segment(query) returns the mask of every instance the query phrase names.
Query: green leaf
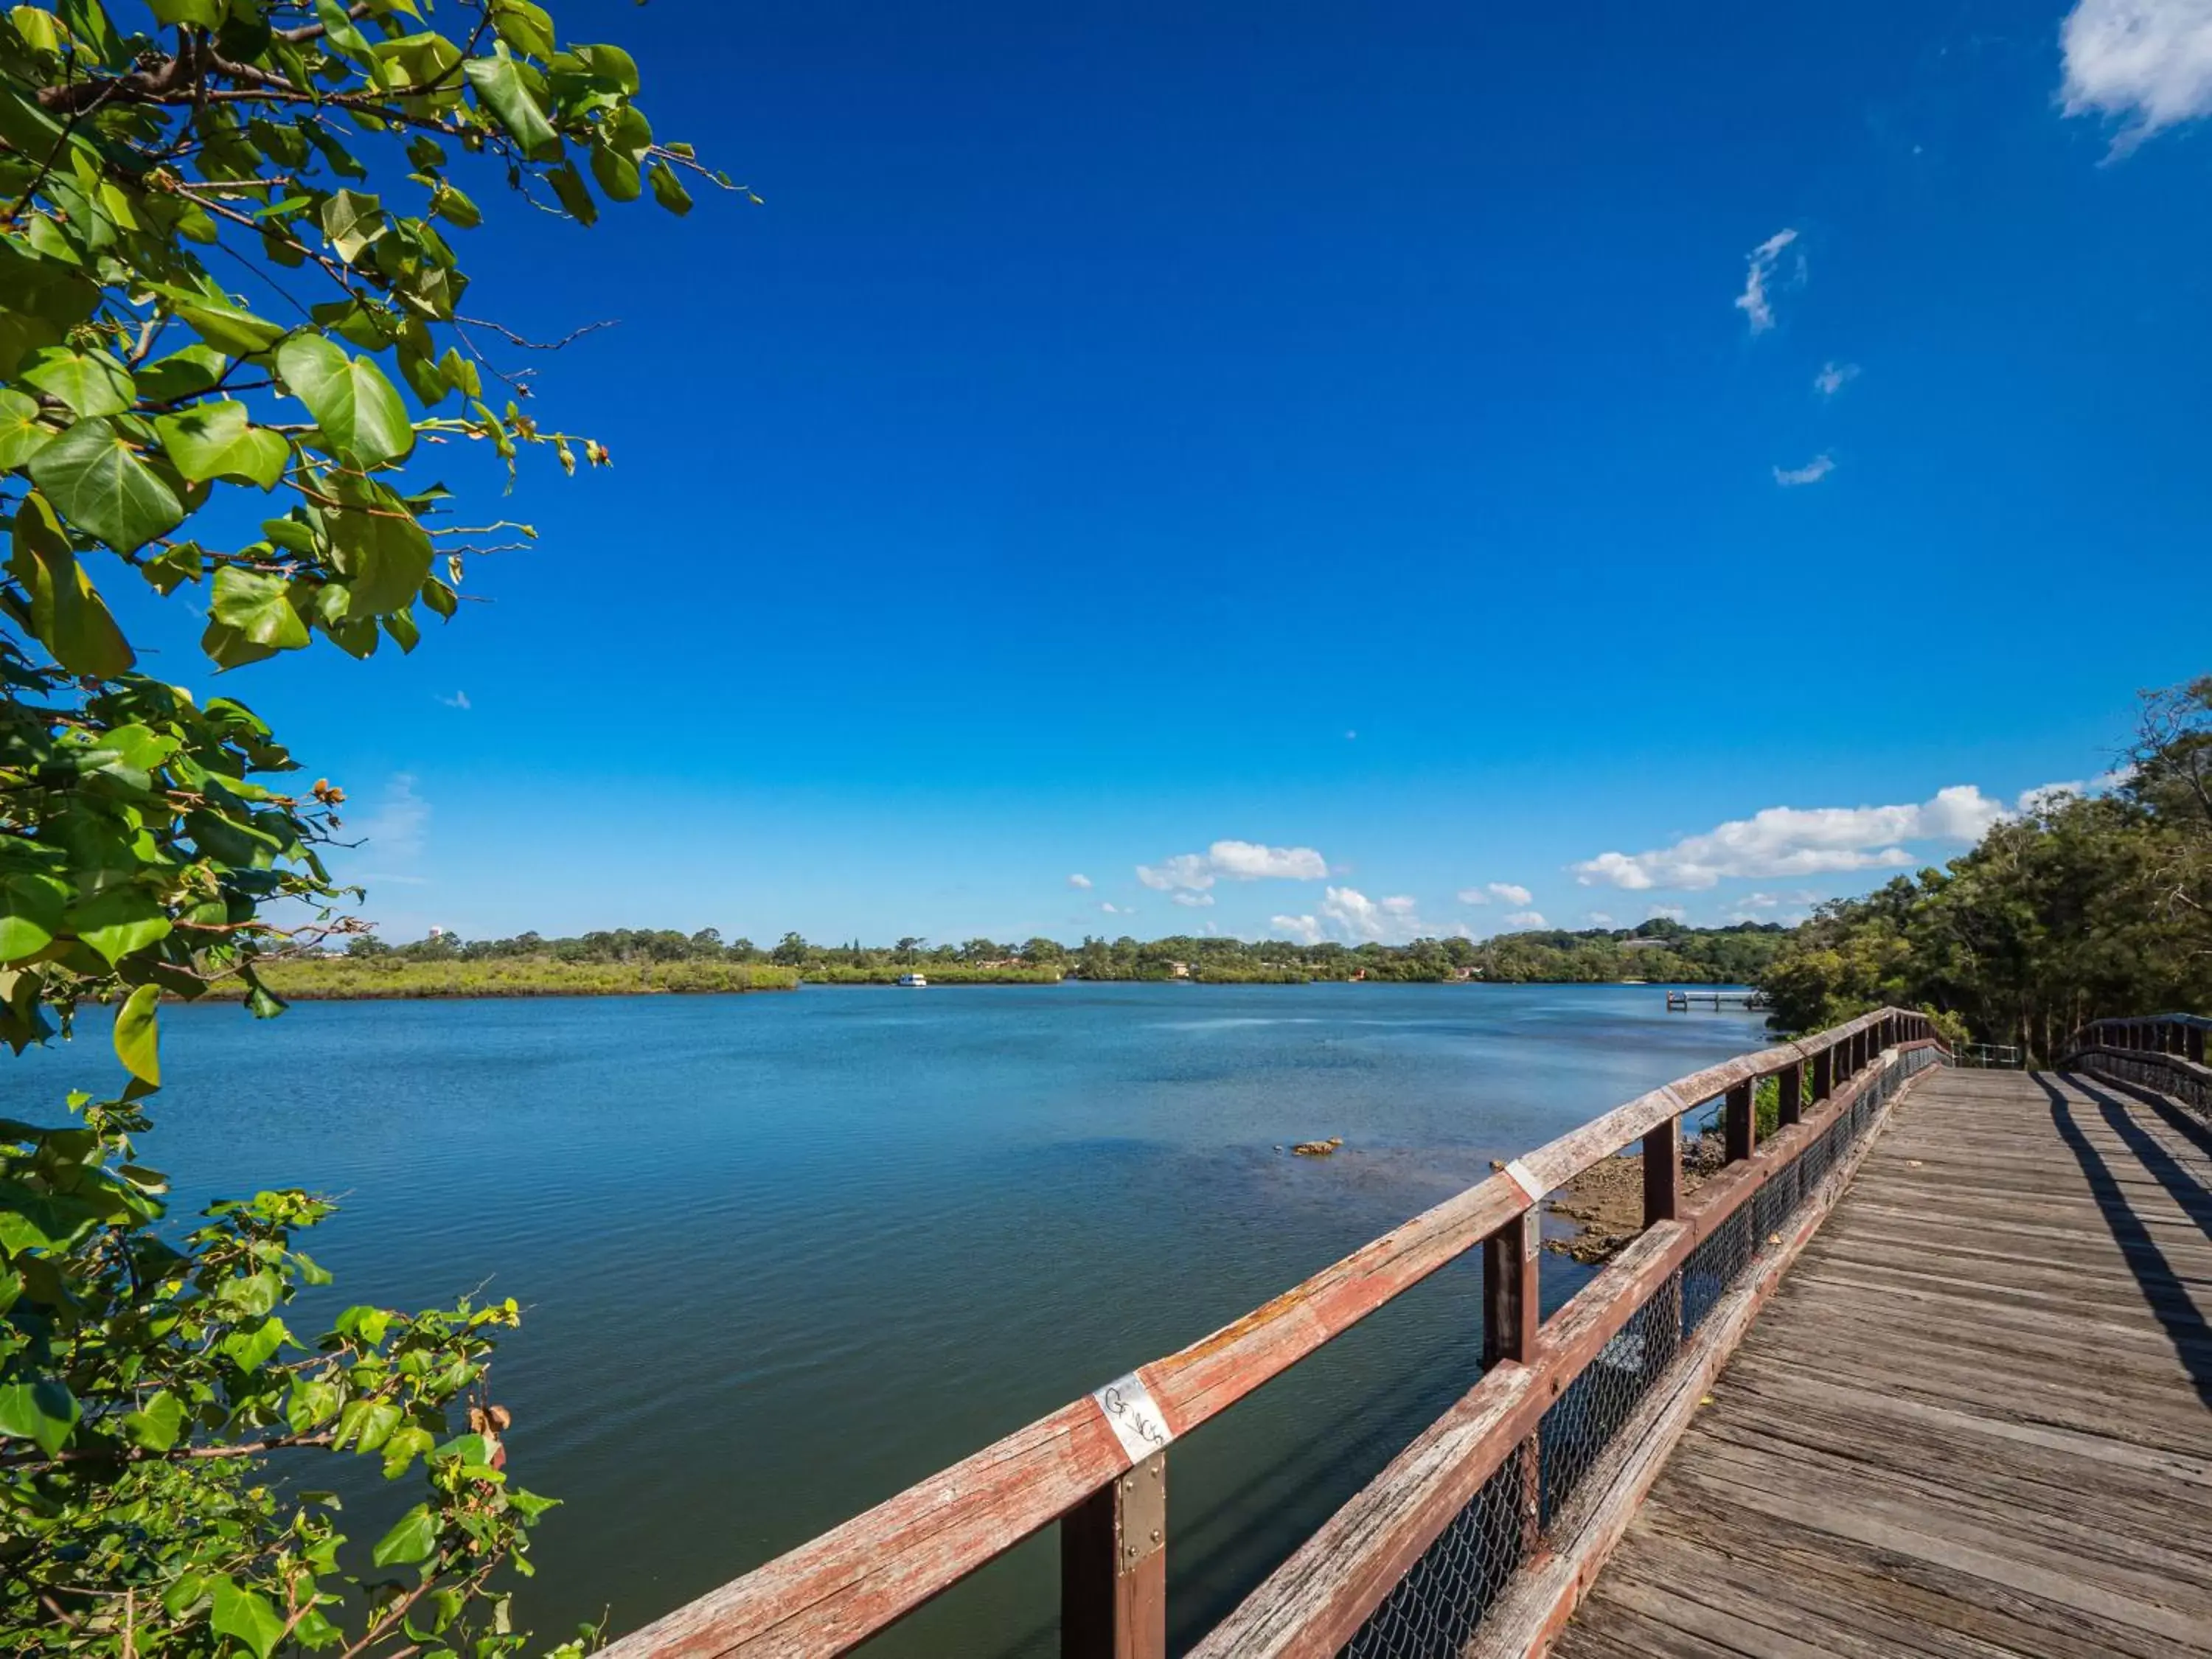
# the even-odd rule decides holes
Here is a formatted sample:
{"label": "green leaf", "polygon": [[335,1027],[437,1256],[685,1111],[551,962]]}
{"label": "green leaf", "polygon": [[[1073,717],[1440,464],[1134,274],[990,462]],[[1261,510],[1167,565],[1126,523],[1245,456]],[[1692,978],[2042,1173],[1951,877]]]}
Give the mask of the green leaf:
{"label": "green leaf", "polygon": [[86,574],[44,498],[33,492],[26,496],[15,521],[14,544],[8,568],[30,597],[31,631],[45,643],[57,662],[70,673],[112,676],[126,672],[136,659],[131,647]]}
{"label": "green leaf", "polygon": [[131,1443],[155,1451],[167,1451],[175,1445],[187,1418],[184,1402],[166,1389],[152,1395],[141,1407],[125,1415],[122,1420],[123,1434]]}
{"label": "green leaf", "polygon": [[688,214],[692,206],[692,200],[672,167],[665,161],[655,160],[649,168],[648,176],[653,195],[661,206],[679,216]]}
{"label": "green leaf", "polygon": [[153,1086],[160,1086],[161,1078],[158,1049],[158,1008],[161,991],[156,985],[148,984],[135,988],[118,1012],[112,1038],[117,1055],[131,1075]]}
{"label": "green leaf", "polygon": [[[209,634],[221,628],[265,656],[281,650],[305,647],[310,637],[307,624],[290,601],[291,586],[282,578],[225,566],[217,570],[214,580]],[[226,666],[234,665],[219,653],[210,651]]]}
{"label": "green leaf", "polygon": [[250,356],[268,351],[283,338],[289,331],[224,299],[187,289],[157,285],[155,290],[174,301],[177,313],[212,347],[232,356]]}
{"label": "green leaf", "polygon": [[256,1018],[271,1018],[281,1015],[289,1006],[275,994],[249,969],[243,976],[249,986],[246,1006],[250,1013]]}
{"label": "green leaf", "polygon": [[375,490],[364,501],[347,500],[343,507],[325,510],[334,559],[346,577],[349,600],[347,616],[356,622],[398,609],[412,601],[428,574],[435,551],[429,538],[390,491]]}
{"label": "green leaf", "polygon": [[342,259],[353,264],[362,252],[385,233],[387,223],[378,197],[342,189],[335,192],[324,203],[319,217],[325,236]]}
{"label": "green leaf", "polygon": [[63,401],[80,417],[118,414],[130,408],[138,395],[131,376],[120,362],[105,351],[76,352],[60,347],[37,352],[16,376],[21,381]]}
{"label": "green leaf", "polygon": [[251,425],[245,404],[226,399],[203,403],[156,419],[155,425],[167,453],[189,480],[226,478],[252,483],[266,490],[276,487],[291,455],[289,447],[278,432]]}
{"label": "green leaf", "polygon": [[226,1574],[211,1578],[212,1604],[210,1624],[217,1633],[228,1636],[243,1644],[259,1659],[266,1659],[285,1630],[285,1622],[268,1599],[257,1591],[240,1585]]}
{"label": "green leaf", "polygon": [[588,156],[592,172],[602,191],[611,200],[625,203],[636,200],[641,193],[641,176],[637,164],[629,157],[600,143],[592,147]]}
{"label": "green leaf", "polygon": [[39,405],[34,398],[9,389],[0,388],[0,471],[12,471],[26,463],[53,438],[55,432],[38,421]]}
{"label": "green leaf", "polygon": [[171,27],[185,26],[212,29],[219,27],[224,20],[226,8],[222,0],[148,0],[149,8],[158,22]]}
{"label": "green leaf", "polygon": [[301,332],[288,338],[276,351],[277,370],[289,389],[307,404],[332,449],[343,459],[364,467],[405,457],[414,448],[415,434],[398,393],[371,360],[353,356],[319,333]]}
{"label": "green leaf", "polygon": [[294,1381],[286,1407],[286,1423],[295,1434],[306,1434],[338,1414],[343,1405],[343,1394],[337,1385],[323,1379],[303,1378]]}
{"label": "green leaf", "polygon": [[464,66],[464,73],[482,105],[488,107],[530,160],[556,160],[562,152],[562,141],[532,95],[522,77],[519,65],[505,56],[471,58]]}
{"label": "green leaf", "polygon": [[350,1441],[362,1452],[374,1450],[381,1446],[401,1420],[400,1407],[386,1401],[356,1400],[344,1407],[335,1437],[335,1443],[342,1446]]}
{"label": "green leaf", "polygon": [[553,56],[556,45],[554,25],[548,12],[528,0],[494,0],[493,23],[499,38],[518,52],[543,59]]}
{"label": "green leaf", "polygon": [[570,47],[571,54],[586,67],[592,75],[611,82],[625,95],[635,95],[640,88],[640,76],[635,60],[625,50],[611,45],[599,44]]}
{"label": "green leaf", "polygon": [[572,161],[564,161],[559,167],[550,170],[546,175],[563,208],[580,222],[588,228],[597,222],[598,207]]}
{"label": "green leaf", "polygon": [[14,963],[43,951],[63,928],[63,918],[71,890],[66,883],[56,878],[31,872],[14,872],[0,876],[0,963]]}
{"label": "green leaf", "polygon": [[112,967],[129,955],[157,943],[170,933],[173,925],[160,901],[140,889],[116,888],[76,903],[64,917],[67,928]]}
{"label": "green leaf", "polygon": [[384,1445],[384,1475],[386,1480],[395,1479],[407,1469],[417,1457],[430,1450],[434,1443],[434,1437],[426,1430],[412,1424],[395,1431]]}
{"label": "green leaf", "polygon": [[238,1330],[224,1339],[220,1346],[223,1353],[242,1371],[252,1372],[259,1370],[291,1337],[282,1319],[270,1316],[252,1328]]}
{"label": "green leaf", "polygon": [[438,1524],[428,1504],[419,1504],[404,1514],[374,1547],[371,1555],[374,1565],[380,1567],[417,1564],[429,1558],[436,1546]]}
{"label": "green leaf", "polygon": [[441,181],[430,198],[428,209],[434,216],[443,217],[453,225],[465,229],[475,228],[482,223],[481,211],[472,199],[459,189]]}
{"label": "green leaf", "polygon": [[117,552],[131,552],[181,523],[185,511],[167,483],[136,454],[124,437],[105,419],[82,419],[37,452],[28,465],[31,477],[61,515]]}
{"label": "green leaf", "polygon": [[336,0],[316,0],[315,9],[317,19],[324,27],[324,45],[333,52],[354,58],[365,58],[369,53],[369,46],[353,21],[346,7]]}
{"label": "green leaf", "polygon": [[55,1379],[0,1385],[0,1436],[31,1440],[50,1455],[61,1450],[82,1414],[80,1407],[67,1388]]}
{"label": "green leaf", "polygon": [[142,396],[158,403],[173,403],[208,392],[219,383],[230,362],[223,354],[205,344],[194,343],[133,372]]}

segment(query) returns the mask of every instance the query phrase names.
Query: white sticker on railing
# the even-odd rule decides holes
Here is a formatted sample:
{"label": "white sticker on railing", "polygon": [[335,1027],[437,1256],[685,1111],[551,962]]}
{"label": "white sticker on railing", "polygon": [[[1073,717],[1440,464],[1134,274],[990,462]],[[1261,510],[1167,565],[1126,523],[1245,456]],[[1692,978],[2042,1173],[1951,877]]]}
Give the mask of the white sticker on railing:
{"label": "white sticker on railing", "polygon": [[1505,1171],[1534,1202],[1540,1202],[1544,1199],[1547,1190],[1522,1159],[1515,1158],[1505,1166]]}
{"label": "white sticker on railing", "polygon": [[1165,1447],[1175,1437],[1139,1376],[1133,1372],[1094,1391],[1092,1395],[1109,1426],[1133,1462],[1140,1462]]}

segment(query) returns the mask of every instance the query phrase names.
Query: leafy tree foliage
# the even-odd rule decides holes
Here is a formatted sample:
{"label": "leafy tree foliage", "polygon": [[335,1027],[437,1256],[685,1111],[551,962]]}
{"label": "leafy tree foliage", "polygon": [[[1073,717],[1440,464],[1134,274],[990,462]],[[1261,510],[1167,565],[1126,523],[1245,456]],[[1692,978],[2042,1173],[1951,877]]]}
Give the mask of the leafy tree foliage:
{"label": "leafy tree foliage", "polygon": [[[329,1649],[345,1657],[495,1651],[519,1644],[493,1581],[545,1502],[511,1485],[484,1368],[511,1302],[414,1314],[356,1306],[319,1334],[294,1333],[286,1310],[327,1277],[295,1241],[331,1206],[299,1190],[217,1204],[189,1231],[163,1225],[163,1179],[131,1154],[160,1077],[159,1002],[240,981],[256,1015],[279,1012],[255,963],[349,926],[319,850],[339,830],[340,789],[286,782],[296,765],[267,726],[233,696],[203,699],[143,672],[110,596],[135,582],[162,599],[193,589],[206,658],[228,670],[323,641],[353,656],[416,648],[426,616],[450,619],[479,532],[453,524],[445,489],[408,468],[428,444],[482,444],[507,462],[541,445],[567,470],[607,462],[596,441],[541,427],[478,342],[520,337],[467,316],[454,238],[483,216],[463,185],[487,179],[589,225],[604,199],[690,208],[690,151],[658,138],[636,100],[638,70],[619,47],[562,43],[549,15],[528,0],[452,0],[450,36],[405,0],[56,0],[0,14],[0,1037],[17,1051],[67,1029],[82,1001],[112,1000],[120,1089],[0,1126],[0,1622],[12,1648],[141,1656]],[[331,1504],[289,1463],[272,1480],[264,1460],[312,1453],[368,1456],[421,1498],[355,1565]],[[280,900],[320,919],[288,934],[270,917]]]}
{"label": "leafy tree foliage", "polygon": [[1996,827],[1967,855],[1856,900],[1830,904],[1794,936],[1762,979],[1783,1030],[1816,1030],[1886,1003],[1928,1007],[1978,1040],[2015,1045],[2044,1060],[2057,1059],[2073,1029],[2095,1017],[2212,1007],[2212,676],[2147,699],[2144,723],[2125,775],[2108,794],[2051,798]]}
{"label": "leafy tree foliage", "polygon": [[1632,929],[1517,933],[1477,943],[1465,939],[1421,939],[1405,945],[1319,944],[1184,935],[1147,941],[1088,938],[1073,948],[1040,936],[1018,944],[977,937],[956,945],[906,935],[890,945],[817,945],[791,932],[766,956],[744,938],[724,945],[717,930],[612,929],[551,940],[534,932],[501,939],[465,940],[451,933],[394,946],[369,933],[350,939],[349,955],[407,961],[461,963],[533,959],[556,963],[775,963],[813,981],[888,980],[916,967],[945,977],[1026,981],[1064,975],[1092,980],[1164,980],[1182,975],[1212,982],[1301,982],[1310,980],[1447,981],[1743,983],[1762,974],[1785,935],[1778,925],[1747,923],[1699,930],[1661,917]]}

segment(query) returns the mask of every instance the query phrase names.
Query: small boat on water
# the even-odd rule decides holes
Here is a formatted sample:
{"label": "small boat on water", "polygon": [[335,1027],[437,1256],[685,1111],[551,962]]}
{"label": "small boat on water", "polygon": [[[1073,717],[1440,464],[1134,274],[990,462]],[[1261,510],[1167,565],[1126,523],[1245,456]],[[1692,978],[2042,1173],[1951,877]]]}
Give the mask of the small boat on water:
{"label": "small boat on water", "polygon": [[918,972],[909,972],[901,975],[896,982],[900,988],[926,988],[928,982],[925,975]]}

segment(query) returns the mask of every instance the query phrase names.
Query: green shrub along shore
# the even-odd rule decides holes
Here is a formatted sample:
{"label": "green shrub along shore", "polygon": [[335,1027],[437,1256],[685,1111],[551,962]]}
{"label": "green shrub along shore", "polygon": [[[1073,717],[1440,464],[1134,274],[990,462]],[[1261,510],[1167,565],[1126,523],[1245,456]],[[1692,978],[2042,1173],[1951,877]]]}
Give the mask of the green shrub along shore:
{"label": "green shrub along shore", "polygon": [[789,989],[803,985],[892,984],[907,973],[922,973],[933,985],[1050,985],[1067,980],[1255,984],[1373,981],[1744,983],[1771,962],[1784,931],[1770,924],[1695,930],[1661,917],[1633,929],[1521,933],[1486,941],[1423,939],[1402,945],[1317,944],[1184,936],[1153,940],[1087,939],[1073,948],[1040,937],[1018,944],[975,939],[954,946],[908,936],[885,946],[815,944],[793,933],[765,949],[744,938],[726,941],[717,931],[615,929],[555,939],[531,933],[504,939],[465,939],[449,933],[395,945],[368,933],[354,936],[344,952],[264,960],[261,981],[283,1000],[704,994]]}
{"label": "green shrub along shore", "polygon": [[325,957],[271,963],[263,980],[271,991],[287,1001],[732,993],[795,988],[800,981],[796,970],[763,963],[697,962],[614,963],[559,963],[548,958],[521,958],[489,962],[415,962],[382,958]]}

